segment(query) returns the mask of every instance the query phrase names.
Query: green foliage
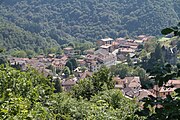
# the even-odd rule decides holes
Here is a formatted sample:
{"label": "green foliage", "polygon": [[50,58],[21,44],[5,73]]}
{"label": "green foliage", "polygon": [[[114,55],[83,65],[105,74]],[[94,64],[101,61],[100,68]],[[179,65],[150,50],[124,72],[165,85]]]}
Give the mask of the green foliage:
{"label": "green foliage", "polygon": [[89,101],[92,95],[93,96],[95,94],[94,87],[92,81],[88,79],[83,79],[85,80],[81,80],[77,83],[79,84],[76,84],[73,88],[71,92],[72,92],[73,97],[80,99],[82,96],[85,100],[86,97]]}
{"label": "green foliage", "polygon": [[69,1],[65,0],[60,1],[56,0],[51,1],[45,0],[32,1],[28,0],[5,0],[1,2],[0,9],[0,15],[9,21],[13,23],[27,31],[39,34],[44,37],[50,36],[51,38],[56,40],[60,44],[65,44],[70,41],[79,41],[83,43],[84,40],[89,41],[95,41],[98,39],[103,38],[107,36],[114,38],[121,36],[144,34],[148,34],[155,35],[160,34],[159,30],[165,27],[178,21],[180,16],[179,12],[180,8],[180,2],[177,0],[172,1],[168,0],[157,0],[159,1],[151,0],[144,1],[140,0],[113,0],[115,1],[107,0],[103,1],[99,0],[90,0],[92,1],[84,0],[78,0],[80,1],[73,0]]}
{"label": "green foliage", "polygon": [[64,73],[66,77],[69,77],[71,73],[70,69],[68,68],[70,67],[65,66],[64,71],[63,69],[63,73]]}
{"label": "green foliage", "polygon": [[57,51],[57,47],[58,49],[59,47],[59,46],[56,41],[49,38],[46,38],[34,33],[31,33],[22,29],[19,27],[15,26],[15,25],[8,22],[0,18],[0,38],[1,46],[3,46],[3,48],[6,48],[6,53],[10,53],[14,56],[21,57],[31,57],[34,55],[34,51],[36,53],[40,53],[42,52],[46,54],[48,53],[48,49],[52,49],[50,48],[56,49],[53,52]]}
{"label": "green foliage", "polygon": [[[166,98],[160,98],[158,94],[155,95],[158,97],[149,96],[149,98],[145,98],[142,100],[144,103],[143,108],[142,110],[137,112],[138,115],[148,117],[145,119],[150,120],[162,120],[160,119],[167,120],[179,120],[180,112],[180,89],[176,89],[174,95],[171,96],[171,95],[166,96]],[[179,77],[180,73],[179,75],[180,67],[178,63],[177,65],[177,69],[175,72],[172,65],[168,64],[164,64],[163,61],[160,44],[159,43],[156,47],[155,52],[151,54],[151,59],[150,57],[151,62],[149,61],[148,61],[153,67],[148,71],[152,77],[152,78],[155,82],[155,85],[157,85],[160,87],[164,85],[170,80],[174,78]],[[171,27],[163,29],[161,32],[165,35],[172,33],[175,35],[173,36],[178,36],[179,38],[179,22],[178,25],[174,27]],[[174,86],[163,86],[168,88]]]}
{"label": "green foliage", "polygon": [[94,88],[95,92],[103,91],[104,90],[109,89],[113,89],[114,87],[114,83],[112,79],[112,74],[111,74],[109,69],[105,67],[102,67],[98,72],[94,73],[91,79],[92,79],[92,81]]}
{"label": "green foliage", "polygon": [[118,76],[122,78],[126,77],[127,76],[133,76],[134,74],[133,75],[134,68],[125,64],[118,64],[116,65],[111,67],[110,69],[112,73],[114,76]]}
{"label": "green foliage", "polygon": [[156,47],[158,43],[157,44],[158,39],[152,39],[152,40],[145,42],[144,47],[144,49],[147,53],[154,52]]}
{"label": "green foliage", "polygon": [[55,86],[54,84],[55,88],[55,91],[54,92],[56,93],[64,91],[63,90],[61,84],[61,82],[59,78],[57,78],[54,80]]}
{"label": "green foliage", "polygon": [[180,36],[180,22],[176,25],[178,26],[174,26],[167,28],[164,29],[160,32],[164,35],[166,35],[172,33],[175,35],[173,36]]}
{"label": "green foliage", "polygon": [[22,51],[14,51],[12,54],[13,57],[16,57],[25,58],[27,55],[25,51],[21,50]]}
{"label": "green foliage", "polygon": [[112,89],[114,88],[114,81],[112,80],[112,76],[108,68],[104,67],[102,67],[99,71],[93,74],[92,77],[88,78],[89,79],[80,80],[77,85],[74,86],[72,90],[72,95],[77,98],[79,99],[80,97],[85,98],[87,98],[89,101],[90,99],[93,95],[97,94],[102,91]]}
{"label": "green foliage", "polygon": [[[52,80],[42,77],[44,76],[39,75],[37,71],[30,69],[26,72],[21,72],[18,70],[9,67],[5,67],[1,66],[0,69],[0,113],[1,119],[47,119],[51,120],[58,119],[78,120],[85,119],[99,119],[97,120],[106,119],[114,120],[121,119],[139,119],[141,118],[134,114],[137,109],[137,105],[132,100],[125,98],[119,90],[112,90],[114,89],[103,91],[99,91],[96,95],[92,94],[94,89],[93,82],[87,79],[79,81],[79,84],[74,87],[74,93],[72,97],[70,93],[64,92],[58,93],[54,93],[54,90],[58,91],[59,82],[60,82],[57,78],[56,90],[53,85],[50,81]],[[97,73],[103,75],[97,75],[93,78],[101,77],[106,73],[108,73],[107,69],[103,68],[102,72]],[[102,79],[105,81],[96,81],[99,82],[104,82],[109,83],[108,80]],[[77,94],[79,99],[74,98]]]}
{"label": "green foliage", "polygon": [[[49,80],[40,75],[38,75],[36,71],[32,70],[30,70],[26,72],[21,72],[12,68],[8,67],[5,67],[1,66],[0,69],[0,116],[4,119],[26,119],[33,114],[31,112],[37,112],[37,113],[36,116],[32,116],[33,119],[37,118],[41,118],[37,116],[41,114],[41,117],[46,119],[46,115],[44,115],[43,111],[39,114],[37,110],[44,109],[45,112],[44,104],[48,98],[53,92],[53,88]],[[37,108],[37,105],[42,106],[39,108]]]}
{"label": "green foliage", "polygon": [[[102,120],[107,119],[113,120],[122,119],[139,119],[141,118],[136,116],[138,115],[134,115],[134,113],[137,109],[136,103],[135,105],[134,102],[124,97],[120,91],[118,90],[106,90],[108,91],[101,92],[97,95],[95,96],[89,101],[82,99],[82,98],[78,100],[73,98],[68,94],[63,93],[54,95],[51,100],[48,101],[50,109],[48,110],[53,111],[55,111],[54,116],[56,116],[56,119],[71,119],[75,120],[88,119]],[[112,105],[117,105],[117,107],[114,106]]]}
{"label": "green foliage", "polygon": [[145,69],[149,72],[150,71],[154,71],[152,70],[156,69],[156,67],[164,65],[165,63],[164,59],[165,59],[162,53],[162,51],[160,43],[158,43],[155,49],[155,51],[150,54],[150,59],[148,59],[148,61],[142,65],[144,69]]}
{"label": "green foliage", "polygon": [[[172,97],[171,95],[166,96],[166,98],[164,99],[157,97],[150,96],[149,98],[145,98],[143,99],[144,105],[143,105],[144,107],[142,111],[136,112],[141,116],[147,116],[147,120],[151,120],[152,119],[157,120],[161,119],[168,120],[178,120],[180,115],[179,113],[180,111],[179,107],[180,103],[180,91],[177,89],[176,91],[175,89],[176,95]],[[156,66],[152,72],[151,70],[151,75],[154,76],[155,84],[159,86],[162,86],[167,83],[167,81],[173,78],[178,76],[179,75],[178,72],[177,72],[172,71],[172,66],[169,64],[165,64],[167,65]],[[179,71],[179,66],[176,67],[178,67],[178,71]],[[165,86],[168,87],[172,87],[170,86]]]}
{"label": "green foliage", "polygon": [[72,58],[67,61],[65,66],[67,66],[71,72],[75,69],[76,69],[78,65],[77,64],[76,60],[73,58]]}
{"label": "green foliage", "polygon": [[4,49],[0,48],[0,65],[3,64],[4,64],[4,65],[8,62],[7,57],[8,56],[4,55]]}

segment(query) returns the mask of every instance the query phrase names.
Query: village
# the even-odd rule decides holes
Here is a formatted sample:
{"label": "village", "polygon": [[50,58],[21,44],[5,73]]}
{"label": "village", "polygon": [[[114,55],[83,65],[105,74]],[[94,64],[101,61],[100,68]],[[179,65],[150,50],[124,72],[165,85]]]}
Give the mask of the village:
{"label": "village", "polygon": [[[91,49],[84,51],[82,55],[76,49],[75,51],[73,47],[69,46],[63,49],[63,55],[49,54],[47,56],[43,55],[39,55],[34,58],[19,58],[13,57],[9,58],[10,65],[20,69],[20,70],[24,71],[31,67],[35,69],[40,73],[41,73],[46,77],[50,76],[54,79],[59,79],[64,90],[65,91],[70,91],[73,86],[78,83],[78,81],[92,76],[94,72],[96,72],[103,66],[110,67],[119,63],[127,64],[128,57],[132,59],[132,65],[142,61],[134,54],[138,51],[141,51],[141,48],[139,46],[152,39],[153,39],[153,36],[139,35],[136,39],[122,38],[113,39],[111,38],[106,38],[97,40],[98,49]],[[168,95],[172,94],[176,88],[180,88],[180,80],[169,80],[164,86],[160,87],[156,86],[152,89],[142,89],[142,87],[139,76],[126,76],[125,78],[121,78],[118,76],[114,76],[113,79],[115,82],[115,89],[120,89],[125,96],[129,98],[136,98],[139,100],[150,95],[156,97],[160,97],[164,98]],[[177,60],[176,61],[177,56],[176,52],[171,49],[163,47],[164,51],[166,51],[166,58],[171,64],[175,64]],[[76,62],[71,65],[76,67],[71,69],[73,73],[67,73],[67,64],[70,59]],[[166,88],[166,86],[174,86],[170,88]]]}

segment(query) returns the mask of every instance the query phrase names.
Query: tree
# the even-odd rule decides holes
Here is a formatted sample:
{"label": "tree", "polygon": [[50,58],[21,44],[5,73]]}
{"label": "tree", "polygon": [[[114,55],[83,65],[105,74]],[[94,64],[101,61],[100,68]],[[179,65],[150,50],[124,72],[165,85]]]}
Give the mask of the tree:
{"label": "tree", "polygon": [[176,36],[179,36],[180,38],[180,22],[176,25],[178,26],[174,26],[163,29],[161,32],[163,35],[167,35],[173,33],[175,37]]}
{"label": "tree", "polygon": [[123,78],[127,76],[132,76],[133,71],[133,67],[129,66],[125,64],[118,64],[114,66],[111,66],[110,71],[111,69],[112,74],[116,76],[118,75],[119,77]]}
{"label": "tree", "polygon": [[54,92],[56,93],[64,91],[62,89],[62,87],[61,82],[59,78],[57,78],[54,80],[55,86],[54,84],[55,88],[55,91]]}
{"label": "tree", "polygon": [[[162,119],[167,120],[179,120],[180,112],[180,89],[176,89],[175,92],[177,93],[173,96],[169,95],[164,99],[157,97],[149,96],[149,98],[145,98],[143,99],[144,105],[143,104],[144,108],[142,110],[137,112],[138,115],[147,117],[147,120],[152,120],[150,119],[158,120]],[[169,64],[164,65],[160,64],[162,65],[157,66],[156,65],[152,71],[150,71],[150,75],[152,75],[154,76],[155,84],[159,86],[160,87],[167,83],[167,81],[175,77],[178,77],[180,72],[180,67],[178,64],[177,66],[178,70],[179,71],[175,72],[172,70],[172,66]],[[174,27],[166,28],[161,31],[162,34],[165,34],[174,33],[175,36],[179,36],[179,29],[180,23],[178,23],[178,26]],[[172,86],[163,86],[169,88]]]}
{"label": "tree", "polygon": [[148,72],[149,71],[150,71],[155,69],[157,65],[158,66],[161,66],[165,64],[164,59],[164,55],[163,57],[161,46],[159,42],[156,47],[154,52],[152,52],[149,61],[148,59],[148,63],[146,67],[148,68],[146,68]]}
{"label": "tree", "polygon": [[33,50],[26,50],[27,57],[30,58],[34,57],[35,54]]}
{"label": "tree", "polygon": [[76,84],[73,88],[71,94],[72,92],[73,97],[75,97],[79,99],[81,97],[85,98],[83,99],[87,98],[89,101],[92,95],[93,96],[95,92],[94,89],[93,83],[92,83],[91,79],[84,79],[82,80],[81,80],[77,83],[79,84]]}
{"label": "tree", "polygon": [[66,78],[68,78],[69,77],[71,72],[70,71],[70,70],[66,65],[63,71],[63,73],[64,73]]}
{"label": "tree", "polygon": [[91,79],[92,79],[93,85],[96,92],[102,91],[106,89],[113,89],[114,87],[114,81],[112,79],[112,74],[111,74],[109,69],[105,67],[102,67],[98,72],[94,73]]}
{"label": "tree", "polygon": [[[149,98],[145,98],[142,100],[144,103],[143,107],[144,106],[143,110],[136,112],[141,116],[147,116],[147,120],[152,120],[150,119],[158,120],[162,119],[167,120],[179,120],[180,112],[179,105],[180,107],[180,89],[177,89],[175,90],[176,94],[175,96],[168,95],[165,99],[158,97],[149,96]],[[155,72],[152,72],[152,75],[156,76],[154,78],[158,86],[162,86],[164,84],[170,79],[171,79],[179,74],[176,73],[171,71],[171,65],[168,64],[163,67],[158,68],[153,71]],[[166,86],[165,87],[169,88],[172,86]],[[179,67],[178,69],[180,69]]]}
{"label": "tree", "polygon": [[13,54],[13,56],[23,58],[25,58],[27,55],[25,51],[21,50],[22,51],[15,51]]}
{"label": "tree", "polygon": [[4,55],[4,49],[0,48],[0,65],[3,64],[4,64],[4,65],[8,62],[7,57],[8,56]]}
{"label": "tree", "polygon": [[71,72],[75,69],[76,69],[78,65],[77,64],[76,60],[73,58],[72,58],[67,61],[65,66],[67,66]]}
{"label": "tree", "polygon": [[[36,119],[47,119],[51,117],[52,117],[45,108],[44,103],[46,103],[47,99],[53,94],[53,86],[50,81],[50,80],[38,74],[38,72],[32,69],[30,69],[26,72],[21,72],[6,65],[6,67],[2,66],[0,66],[0,115],[2,119],[29,119],[29,117],[32,119],[38,118]],[[37,114],[32,114],[35,113]]]}
{"label": "tree", "polygon": [[146,71],[142,68],[138,67],[134,70],[136,75],[140,77],[140,80],[145,80],[146,78]]}
{"label": "tree", "polygon": [[127,57],[127,62],[129,66],[133,66],[133,63],[131,59],[130,54],[128,54]]}

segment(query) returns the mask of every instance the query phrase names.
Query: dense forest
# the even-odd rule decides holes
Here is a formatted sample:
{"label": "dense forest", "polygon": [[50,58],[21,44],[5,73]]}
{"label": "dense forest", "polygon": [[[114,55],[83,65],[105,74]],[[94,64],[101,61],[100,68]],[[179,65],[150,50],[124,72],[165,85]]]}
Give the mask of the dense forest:
{"label": "dense forest", "polygon": [[[42,54],[40,53],[54,52],[58,50],[60,48],[57,42],[56,41],[49,38],[46,39],[39,35],[35,33],[33,33],[26,31],[21,28],[2,19],[0,19],[0,48],[3,49],[9,53],[16,55],[22,55],[18,57],[25,57],[26,55],[23,54],[28,54],[27,56],[30,56],[36,53]],[[22,51],[23,50],[25,51]]]}
{"label": "dense forest", "polygon": [[179,12],[180,10],[180,0],[150,0],[143,1],[141,0],[103,0],[105,1],[99,0],[59,0],[19,0],[1,0],[0,9],[0,15],[6,20],[13,23],[17,26],[21,28],[26,31],[37,34],[45,38],[49,37],[57,41],[60,45],[68,43],[70,41],[79,41],[83,43],[87,41],[95,41],[100,38],[109,37],[116,38],[122,36],[132,36],[141,34],[160,35],[159,30],[165,27],[172,25],[177,22],[180,16]]}

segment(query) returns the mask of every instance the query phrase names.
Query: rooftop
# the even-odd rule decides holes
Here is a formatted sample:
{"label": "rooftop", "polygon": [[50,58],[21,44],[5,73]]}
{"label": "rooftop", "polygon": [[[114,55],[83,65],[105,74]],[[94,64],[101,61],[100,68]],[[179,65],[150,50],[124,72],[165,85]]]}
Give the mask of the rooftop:
{"label": "rooftop", "polygon": [[131,48],[120,48],[119,51],[125,53],[131,53],[135,52],[135,50]]}
{"label": "rooftop", "polygon": [[112,46],[113,45],[108,44],[100,46],[100,48],[106,49]]}
{"label": "rooftop", "polygon": [[101,54],[105,55],[109,55],[109,52],[107,50],[103,49],[99,49],[93,53],[95,53],[95,55],[100,53]]}
{"label": "rooftop", "polygon": [[113,41],[113,39],[111,38],[104,38],[106,39],[102,39],[100,40],[105,42],[108,41]]}
{"label": "rooftop", "polygon": [[73,50],[73,48],[71,47],[68,47],[64,48],[64,50]]}

